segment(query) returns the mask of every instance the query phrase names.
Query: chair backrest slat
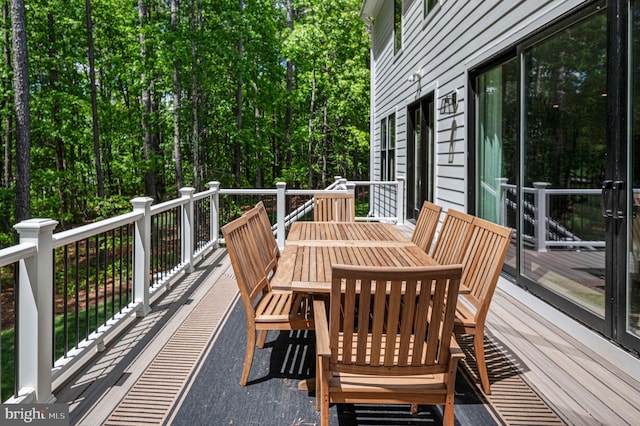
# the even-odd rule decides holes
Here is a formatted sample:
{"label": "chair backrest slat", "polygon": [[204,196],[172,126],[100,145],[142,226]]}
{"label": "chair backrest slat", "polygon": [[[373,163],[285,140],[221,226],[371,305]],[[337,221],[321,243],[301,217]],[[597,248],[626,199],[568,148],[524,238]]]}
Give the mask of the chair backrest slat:
{"label": "chair backrest slat", "polygon": [[412,241],[426,252],[429,254],[433,240],[439,220],[442,207],[428,201],[424,201],[420,211],[412,237]]}
{"label": "chair backrest slat", "polygon": [[265,232],[268,237],[267,240],[268,245],[271,249],[275,258],[279,259],[281,255],[280,250],[278,246],[277,241],[273,232],[271,223],[266,209],[263,202],[261,201],[255,205],[258,211],[258,215],[261,223],[263,232]]}
{"label": "chair backrest slat", "polygon": [[470,289],[470,293],[462,296],[477,309],[476,322],[480,315],[483,322],[489,307],[490,303],[508,251],[512,233],[511,229],[480,218],[474,218],[470,241],[463,259],[464,268],[462,283]]}
{"label": "chair backrest slat", "polygon": [[390,370],[399,375],[425,374],[445,371],[448,366],[449,354],[457,296],[463,267],[459,265],[416,267],[371,267],[347,265],[334,265],[332,269],[332,283],[329,322],[330,355],[331,370],[368,374],[389,374]]}
{"label": "chair backrest slat", "polygon": [[259,253],[263,267],[267,276],[271,277],[277,268],[278,261],[280,254],[276,239],[273,234],[266,210],[263,203],[260,201],[251,209],[244,214],[249,222],[249,227],[254,237],[258,253]]}
{"label": "chair backrest slat", "polygon": [[314,221],[335,222],[351,222],[355,221],[355,202],[354,195],[349,193],[323,193],[314,195]]}
{"label": "chair backrest slat", "polygon": [[474,218],[473,216],[453,209],[449,209],[446,214],[431,255],[437,263],[443,265],[459,263],[461,262],[470,238],[472,225]]}
{"label": "chair backrest slat", "polygon": [[231,261],[243,302],[246,310],[250,304],[251,308],[258,296],[264,291],[269,289],[266,275],[263,267],[262,259],[258,251],[254,235],[249,225],[249,219],[246,215],[241,217],[223,226],[221,230],[225,240],[229,256]]}

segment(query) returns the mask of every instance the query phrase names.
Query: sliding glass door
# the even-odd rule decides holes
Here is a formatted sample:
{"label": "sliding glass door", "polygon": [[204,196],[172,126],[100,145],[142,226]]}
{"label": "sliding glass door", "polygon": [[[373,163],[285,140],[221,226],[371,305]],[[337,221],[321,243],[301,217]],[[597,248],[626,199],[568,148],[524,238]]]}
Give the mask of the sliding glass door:
{"label": "sliding glass door", "polygon": [[623,312],[619,317],[621,326],[619,332],[625,345],[632,346],[640,340],[640,0],[633,0],[631,4],[630,16],[629,59],[629,91],[630,95],[629,104],[629,148],[626,154],[630,185],[628,185],[627,232],[627,276],[623,288],[620,294],[620,304]]}
{"label": "sliding glass door", "polygon": [[605,179],[607,155],[607,30],[606,11],[600,11],[525,49],[522,56],[523,90],[522,136],[523,142],[521,205],[521,224],[531,230],[521,244],[521,274],[554,295],[558,301],[567,301],[566,308],[598,329],[604,329],[600,323],[605,317],[605,296],[607,292],[605,280],[606,255],[605,220],[602,214],[601,184]]}
{"label": "sliding glass door", "polygon": [[[515,229],[515,235],[505,269],[514,276],[519,284],[578,320],[628,348],[640,349],[640,0],[615,3],[620,9],[594,4],[516,46],[502,58],[472,72],[474,160],[472,166],[475,188],[471,201],[477,215]],[[629,5],[629,25],[612,25],[612,20],[624,19]],[[628,64],[629,73],[620,70],[619,63]]]}

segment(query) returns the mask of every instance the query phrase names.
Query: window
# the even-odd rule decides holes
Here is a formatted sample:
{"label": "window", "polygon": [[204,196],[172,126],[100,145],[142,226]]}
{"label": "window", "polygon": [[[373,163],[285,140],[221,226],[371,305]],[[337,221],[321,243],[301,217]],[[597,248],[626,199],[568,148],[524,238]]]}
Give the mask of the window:
{"label": "window", "polygon": [[424,0],[424,15],[425,17],[435,8],[438,3],[438,0]]}
{"label": "window", "polygon": [[394,51],[395,53],[399,52],[402,48],[402,0],[395,0],[394,3]]}
{"label": "window", "polygon": [[395,114],[392,114],[381,121],[381,180],[395,180]]}

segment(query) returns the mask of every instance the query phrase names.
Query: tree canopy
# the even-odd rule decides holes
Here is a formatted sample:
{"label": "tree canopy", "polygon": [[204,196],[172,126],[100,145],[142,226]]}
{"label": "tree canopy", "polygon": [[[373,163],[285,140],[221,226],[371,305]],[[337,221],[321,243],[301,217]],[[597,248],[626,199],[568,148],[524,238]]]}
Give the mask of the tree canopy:
{"label": "tree canopy", "polygon": [[[335,174],[356,179],[368,176],[369,112],[369,35],[359,16],[361,0],[85,0],[84,4],[57,0],[25,0],[30,116],[30,208],[32,217],[52,217],[66,225],[108,216],[120,207],[129,209],[128,199],[144,194],[158,201],[175,197],[180,186],[192,186],[201,191],[209,180],[217,180],[227,187],[272,187],[278,180],[299,188],[324,188]],[[4,161],[1,173],[2,228],[6,240],[15,221],[16,184],[24,178],[17,173],[13,51],[9,1],[3,1],[3,40],[1,128]]]}

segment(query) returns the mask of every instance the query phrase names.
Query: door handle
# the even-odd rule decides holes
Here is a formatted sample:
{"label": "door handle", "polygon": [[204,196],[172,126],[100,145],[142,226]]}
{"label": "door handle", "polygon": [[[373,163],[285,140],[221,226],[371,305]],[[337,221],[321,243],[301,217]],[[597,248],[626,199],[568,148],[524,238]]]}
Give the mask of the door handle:
{"label": "door handle", "polygon": [[612,190],[614,194],[615,199],[613,213],[613,218],[617,219],[621,219],[625,218],[626,214],[624,209],[625,205],[624,201],[626,196],[625,189],[625,181],[614,181],[612,185]]}
{"label": "door handle", "polygon": [[602,184],[602,213],[603,217],[608,218],[613,218],[613,193],[612,195],[613,181],[611,180],[604,180]]}

